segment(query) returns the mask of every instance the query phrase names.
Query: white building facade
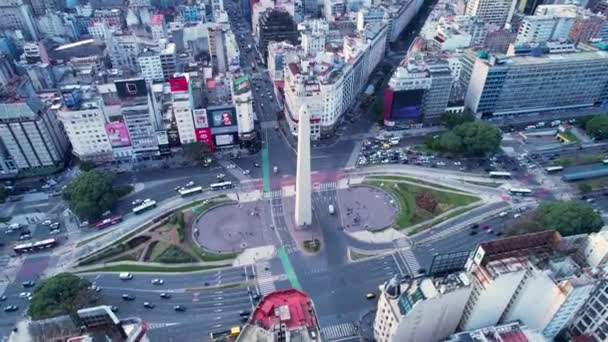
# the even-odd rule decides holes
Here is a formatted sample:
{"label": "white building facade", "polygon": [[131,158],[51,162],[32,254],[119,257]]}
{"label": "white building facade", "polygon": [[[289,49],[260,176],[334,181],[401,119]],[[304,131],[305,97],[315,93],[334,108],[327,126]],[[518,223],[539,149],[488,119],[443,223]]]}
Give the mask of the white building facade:
{"label": "white building facade", "polygon": [[112,155],[112,147],[107,135],[106,128],[106,117],[100,105],[95,102],[85,102],[80,109],[70,109],[63,106],[57,110],[57,117],[62,123],[65,129],[67,135],[72,145],[72,153],[82,160],[99,160],[101,161],[111,159]]}

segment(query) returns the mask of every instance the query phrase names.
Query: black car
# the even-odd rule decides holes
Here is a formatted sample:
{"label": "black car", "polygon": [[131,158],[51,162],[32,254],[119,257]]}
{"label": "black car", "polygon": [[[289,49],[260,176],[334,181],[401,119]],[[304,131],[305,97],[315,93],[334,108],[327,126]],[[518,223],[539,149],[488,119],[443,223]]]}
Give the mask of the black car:
{"label": "black car", "polygon": [[130,301],[135,300],[135,296],[128,294],[123,294],[122,297],[123,300]]}
{"label": "black car", "polygon": [[180,305],[175,305],[174,308],[175,311],[178,312],[185,312],[186,310],[186,308],[184,306]]}
{"label": "black car", "polygon": [[470,231],[469,235],[473,236],[477,234],[477,231]]}
{"label": "black car", "polygon": [[249,317],[251,313],[250,311],[246,310],[241,310],[239,313],[240,316],[245,317]]}
{"label": "black car", "polygon": [[171,298],[171,294],[163,292],[163,293],[160,294],[160,297],[164,299],[169,299]]}
{"label": "black car", "polygon": [[152,309],[155,307],[155,304],[148,302],[144,302],[143,305],[145,308]]}
{"label": "black car", "polygon": [[15,305],[7,305],[9,306],[4,307],[4,311],[7,312],[11,312],[19,310],[17,309],[19,308]]}
{"label": "black car", "polygon": [[112,312],[116,312],[118,311],[118,307],[116,306],[111,306],[110,308]]}
{"label": "black car", "polygon": [[477,224],[473,224],[471,227],[471,229],[475,229],[479,228],[479,224],[475,223]]}
{"label": "black car", "polygon": [[26,281],[22,282],[22,287],[26,288],[29,287],[33,287],[35,286],[35,282],[30,280],[31,281]]}

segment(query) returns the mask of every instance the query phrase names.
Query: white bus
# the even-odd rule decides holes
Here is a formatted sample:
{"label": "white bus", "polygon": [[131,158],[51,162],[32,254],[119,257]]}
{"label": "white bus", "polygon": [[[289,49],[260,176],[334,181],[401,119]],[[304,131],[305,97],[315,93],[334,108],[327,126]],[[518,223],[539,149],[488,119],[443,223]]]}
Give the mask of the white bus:
{"label": "white bus", "polygon": [[225,182],[214,183],[210,185],[211,189],[214,191],[225,189],[229,189],[233,187],[232,182],[230,181],[223,181]]}
{"label": "white bus", "polygon": [[512,188],[508,190],[511,195],[528,196],[529,196],[533,194],[532,190],[528,189],[520,188],[522,189]]}
{"label": "white bus", "polygon": [[188,197],[186,196],[192,195],[197,193],[201,193],[203,189],[200,185],[196,187],[181,189],[179,190],[179,194],[183,197]]}
{"label": "white bus", "polygon": [[55,239],[52,238],[44,240],[22,244],[16,245],[14,248],[15,253],[19,254],[39,251],[45,249],[54,247],[57,243]]}
{"label": "white bus", "polygon": [[547,173],[555,173],[559,172],[563,170],[563,166],[550,166],[545,169]]}
{"label": "white bus", "polygon": [[135,207],[132,210],[134,214],[139,214],[156,206],[156,201],[148,199],[146,199],[142,204]]}
{"label": "white bus", "polygon": [[607,165],[608,163],[608,159],[604,159],[602,162],[603,164]]}
{"label": "white bus", "polygon": [[510,172],[506,172],[493,171],[488,173],[491,178],[511,178],[512,176]]}

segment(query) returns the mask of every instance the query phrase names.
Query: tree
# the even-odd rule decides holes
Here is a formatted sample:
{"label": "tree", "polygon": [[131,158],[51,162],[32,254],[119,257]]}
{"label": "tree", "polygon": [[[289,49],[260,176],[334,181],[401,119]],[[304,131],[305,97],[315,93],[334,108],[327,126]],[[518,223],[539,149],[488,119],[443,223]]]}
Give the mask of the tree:
{"label": "tree", "polygon": [[195,143],[190,143],[183,146],[185,153],[190,156],[190,158],[194,161],[200,161],[202,160],[210,154],[209,147],[207,144],[204,144],[200,142],[193,142]]}
{"label": "tree", "polygon": [[579,191],[582,193],[587,193],[592,191],[592,186],[590,184],[586,183],[579,183],[578,186]]}
{"label": "tree", "polygon": [[6,189],[3,185],[0,184],[0,203],[1,203],[5,201],[8,195]]}
{"label": "tree", "polygon": [[77,310],[88,306],[99,299],[95,291],[91,289],[91,282],[69,273],[60,273],[44,281],[39,287],[35,289],[29,310],[29,314],[33,320],[38,320],[66,314],[74,316]]}
{"label": "tree", "polygon": [[418,193],[415,197],[416,205],[420,208],[432,213],[434,212],[438,204],[437,200],[434,197],[432,193],[428,192],[424,192],[420,193]]}
{"label": "tree", "polygon": [[502,138],[502,132],[496,127],[490,123],[478,121],[479,122],[467,122],[456,126],[449,131],[442,134],[439,138],[437,146],[439,149],[448,152],[469,155],[483,155],[490,152],[494,152],[499,148]]}
{"label": "tree", "polygon": [[547,229],[554,229],[560,232],[564,236],[580,234],[587,234],[599,231],[603,225],[603,221],[600,215],[594,211],[593,207],[587,203],[580,201],[558,201],[556,202],[543,203],[537,210],[542,216],[542,222]]}
{"label": "tree", "polygon": [[469,111],[461,113],[452,113],[446,112],[442,114],[440,119],[442,123],[445,127],[450,129],[454,127],[467,122],[471,122],[475,121],[475,116],[470,113]]}
{"label": "tree", "polygon": [[96,168],[96,166],[94,162],[83,160],[85,161],[80,161],[79,167],[81,171],[85,172],[90,171]]}
{"label": "tree", "polygon": [[64,197],[68,202],[70,209],[80,217],[92,220],[100,218],[102,213],[110,209],[117,197],[112,186],[113,176],[108,173],[96,170],[92,170],[81,174],[70,183],[65,190]]}
{"label": "tree", "polygon": [[597,139],[604,139],[608,138],[608,115],[596,115],[587,121],[585,125],[585,129],[588,134],[593,137]]}

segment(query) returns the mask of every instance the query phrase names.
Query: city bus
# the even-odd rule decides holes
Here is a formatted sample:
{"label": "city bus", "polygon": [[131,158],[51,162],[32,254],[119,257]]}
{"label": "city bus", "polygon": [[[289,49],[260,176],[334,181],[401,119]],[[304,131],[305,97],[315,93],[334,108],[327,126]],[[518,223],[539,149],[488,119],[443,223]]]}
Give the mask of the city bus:
{"label": "city bus", "polygon": [[56,244],[56,240],[52,238],[50,239],[43,240],[16,245],[14,248],[14,252],[18,254],[26,253],[35,252],[54,247]]}
{"label": "city bus", "polygon": [[203,189],[200,185],[196,187],[180,189],[179,192],[179,193],[182,197],[186,197],[197,193],[201,193]]}
{"label": "city bus", "polygon": [[525,189],[523,188],[519,189],[515,188],[512,188],[508,190],[511,195],[528,196],[529,196],[533,194],[533,191],[529,189]]}
{"label": "city bus", "polygon": [[214,183],[210,185],[211,189],[214,191],[225,189],[229,189],[233,187],[232,182],[230,181],[223,181],[225,182]]}
{"label": "city bus", "polygon": [[601,162],[605,165],[608,165],[608,159],[605,159]]}
{"label": "city bus", "polygon": [[156,201],[148,199],[146,199],[142,204],[135,207],[132,210],[134,214],[139,214],[145,211],[153,208],[156,207]]}
{"label": "city bus", "polygon": [[95,227],[100,230],[109,227],[118,223],[122,221],[122,217],[118,215],[117,216],[113,216],[109,218],[103,220],[97,223]]}
{"label": "city bus", "polygon": [[511,178],[512,176],[510,172],[506,172],[493,171],[488,173],[491,178]]}
{"label": "city bus", "polygon": [[563,170],[563,166],[550,166],[545,169],[547,173],[555,173],[559,172]]}

